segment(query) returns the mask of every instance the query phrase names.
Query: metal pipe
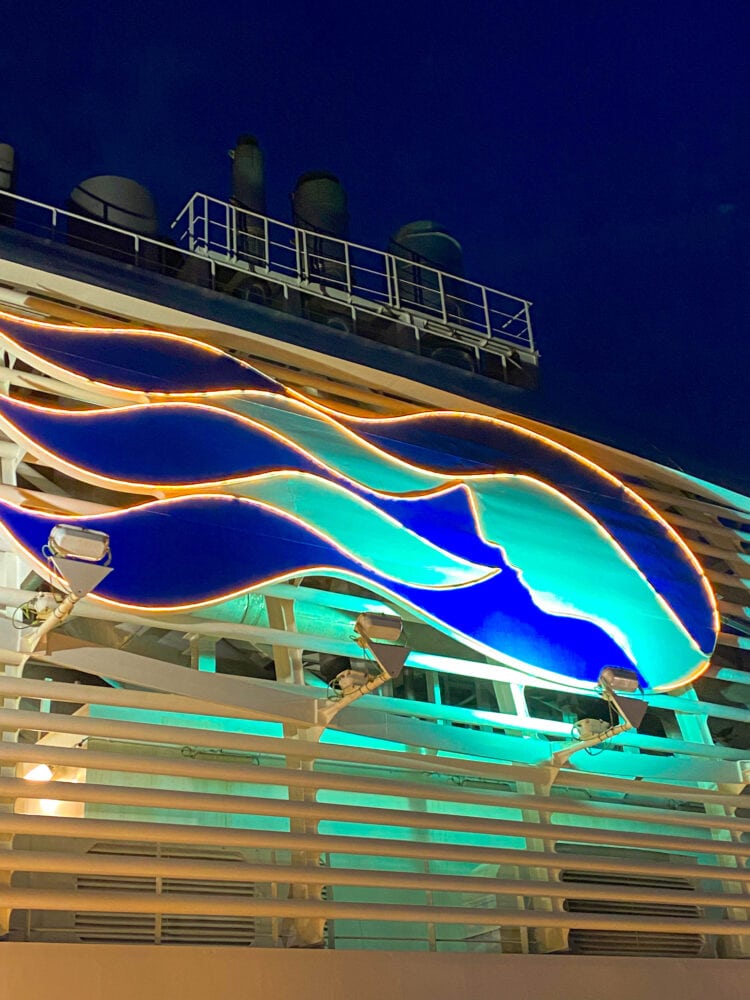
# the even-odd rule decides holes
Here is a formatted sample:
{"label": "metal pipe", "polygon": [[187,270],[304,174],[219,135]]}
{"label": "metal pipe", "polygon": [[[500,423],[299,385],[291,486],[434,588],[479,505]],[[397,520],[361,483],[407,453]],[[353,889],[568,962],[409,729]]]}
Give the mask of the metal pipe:
{"label": "metal pipe", "polygon": [[[716,666],[710,673],[710,675],[729,682],[750,685],[750,673],[743,671],[730,668]],[[748,698],[750,701],[750,692],[748,692]]]}
{"label": "metal pipe", "polygon": [[553,753],[550,758],[550,763],[553,768],[560,769],[567,763],[570,757],[581,750],[593,747],[628,731],[633,729],[632,723],[627,721],[615,726],[611,726],[606,731],[586,740],[579,740]]}
{"label": "metal pipe", "polygon": [[[325,802],[277,799],[216,793],[190,792],[159,788],[112,786],[62,781],[31,782],[10,778],[0,778],[0,796],[13,800],[24,798],[104,804],[152,809],[158,812],[167,809],[311,820],[395,827],[410,830],[445,831],[499,837],[529,837],[589,843],[594,835],[598,844],[622,847],[636,847],[714,855],[726,849],[726,842],[681,836],[598,829],[593,836],[590,827],[477,817],[443,813],[426,814],[389,808],[345,805]],[[750,843],[732,845],[732,856],[750,857]]]}
{"label": "metal pipe", "polygon": [[563,738],[569,738],[571,734],[572,724],[526,716],[521,716],[489,710],[476,710],[441,704],[408,700],[381,695],[374,704],[368,706],[373,710],[391,712],[395,714],[406,714],[410,717],[432,720],[444,720],[475,725],[479,722],[498,729],[525,732],[543,733]]}
{"label": "metal pipe", "polygon": [[[360,650],[353,641],[326,639],[313,634],[293,633],[283,630],[225,622],[213,623],[192,617],[179,620],[162,618],[158,615],[134,614],[106,607],[84,598],[74,609],[75,615],[99,620],[132,623],[188,633],[243,638],[255,643],[309,649],[343,656],[356,657]],[[36,592],[0,587],[0,604],[17,607],[36,596]]]}
{"label": "metal pipe", "polygon": [[187,879],[234,882],[258,882],[266,884],[303,882],[318,885],[384,888],[394,890],[408,889],[476,894],[525,896],[645,902],[666,905],[718,906],[750,909],[750,897],[744,894],[661,889],[628,886],[549,882],[466,875],[450,875],[404,871],[264,864],[241,862],[148,857],[143,855],[110,855],[23,851],[0,852],[0,871],[12,871],[124,877]]}
{"label": "metal pipe", "polygon": [[686,539],[686,543],[695,553],[707,555],[721,559],[743,570],[747,570],[747,564],[743,559],[740,549],[732,550],[723,549],[716,546],[692,540],[693,539]]}
{"label": "metal pipe", "polygon": [[[716,584],[722,584],[738,588],[750,589],[750,579],[719,572],[711,569],[707,569],[706,574],[710,581]],[[748,572],[747,566],[743,572]]]}
{"label": "metal pipe", "polygon": [[[51,376],[4,367],[0,367],[0,377],[11,384],[42,391],[56,395],[62,395],[98,405],[106,405],[113,408],[128,405],[132,401],[127,401],[105,390],[98,391],[93,387],[84,387],[80,385],[64,382]],[[148,398],[144,392],[143,402]]]}
{"label": "metal pipe", "polygon": [[[218,749],[240,752],[268,753],[274,755],[291,755],[299,759],[330,760],[358,764],[368,764],[395,769],[418,770],[429,773],[439,772],[459,776],[484,773],[495,779],[499,777],[495,765],[486,765],[484,769],[472,767],[476,762],[428,759],[417,753],[399,753],[317,743],[311,744],[289,738],[253,736],[234,732],[210,731],[196,728],[83,717],[62,714],[0,709],[0,731],[15,731],[19,729],[28,729],[145,743],[157,743]],[[539,774],[531,768],[524,768],[524,772]]]}
{"label": "metal pipe", "polygon": [[746,637],[728,633],[719,632],[717,639],[717,644],[734,648],[747,648],[746,644],[750,644],[750,640]]}
{"label": "metal pipe", "polygon": [[626,805],[604,804],[556,797],[518,795],[507,792],[480,792],[443,784],[411,782],[359,775],[338,774],[325,771],[302,771],[290,768],[251,766],[237,762],[197,761],[191,758],[155,758],[54,746],[50,744],[36,745],[0,742],[0,763],[44,763],[75,768],[232,782],[245,782],[251,785],[299,787],[400,797],[427,801],[440,801],[508,809],[542,809],[550,815],[579,815],[593,820],[607,819],[688,827],[698,829],[733,829],[744,833],[749,827],[747,820],[722,813],[710,816],[655,808],[640,808]]}
{"label": "metal pipe", "polygon": [[547,851],[531,851],[521,847],[487,847],[416,840],[309,833],[288,833],[283,831],[126,820],[111,820],[0,813],[0,830],[16,835],[105,841],[201,846],[235,849],[271,850],[276,853],[300,851],[313,855],[342,854],[376,858],[415,859],[423,862],[444,861],[494,865],[504,864],[553,870],[574,866],[576,870],[621,875],[626,871],[634,874],[705,879],[723,879],[745,884],[750,882],[750,869],[668,860],[661,864],[638,859],[632,861],[620,854],[609,858],[593,855],[566,856]]}
{"label": "metal pipe", "polygon": [[[539,781],[539,768],[510,764],[492,764],[479,761],[426,758],[421,754],[399,753],[325,744],[307,745],[303,742],[279,737],[266,737],[177,726],[89,718],[64,714],[0,709],[0,731],[12,731],[23,728],[148,743],[163,743],[212,749],[278,755],[292,754],[301,759],[326,760],[380,766],[393,770],[407,770],[497,781]],[[705,789],[675,785],[644,782],[638,786],[638,794],[671,795],[735,807],[743,806],[746,801],[738,796],[729,796]],[[582,775],[574,772],[562,772],[557,784],[633,794],[633,781],[591,774]]]}
{"label": "metal pipe", "polygon": [[162,913],[208,915],[314,917],[332,920],[353,920],[519,927],[556,927],[601,930],[734,935],[750,936],[750,922],[640,916],[618,917],[579,913],[571,914],[526,909],[428,906],[363,902],[359,903],[298,899],[246,899],[181,893],[177,895],[136,892],[89,891],[85,892],[12,888],[0,892],[0,907],[81,912]]}
{"label": "metal pipe", "polygon": [[[750,711],[736,707],[698,701],[692,701],[687,698],[673,698],[668,695],[649,695],[647,700],[650,707],[667,709],[685,714],[710,717],[750,723]],[[750,675],[744,674],[746,683],[750,683]],[[724,671],[718,675],[724,680]]]}
{"label": "metal pipe", "polygon": [[0,675],[0,697],[36,698],[75,704],[92,704],[130,708],[140,710],[246,719],[256,717],[240,707],[198,700],[185,696],[130,689],[22,678]]}
{"label": "metal pipe", "polygon": [[642,798],[663,798],[692,803],[720,805],[732,809],[746,807],[747,800],[745,796],[724,793],[711,789],[694,786],[650,781],[639,782],[634,791],[632,779],[614,777],[605,779],[606,787],[598,782],[598,775],[571,771],[563,771],[560,780],[556,781],[556,787],[563,787],[593,791],[604,790]]}

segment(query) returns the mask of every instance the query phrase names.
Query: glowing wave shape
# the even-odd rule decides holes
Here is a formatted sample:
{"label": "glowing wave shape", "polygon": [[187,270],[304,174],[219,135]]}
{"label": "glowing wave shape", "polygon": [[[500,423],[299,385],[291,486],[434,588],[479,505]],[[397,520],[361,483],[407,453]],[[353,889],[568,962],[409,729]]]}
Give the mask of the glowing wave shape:
{"label": "glowing wave shape", "polygon": [[183,336],[152,330],[83,328],[55,325],[26,320],[0,312],[0,335],[14,353],[41,370],[62,377],[66,380],[117,389],[119,394],[141,397],[145,394],[154,395],[219,394],[257,389],[283,393],[284,386],[244,362],[218,349]]}
{"label": "glowing wave shape", "polygon": [[[170,499],[79,521],[110,532],[116,568],[96,592],[99,598],[130,607],[191,608],[243,593],[272,579],[327,573],[352,579],[412,610],[475,649],[536,675],[593,685],[603,664],[636,667],[648,687],[662,690],[684,683],[703,668],[716,642],[716,613],[712,594],[694,558],[669,526],[619,480],[562,446],[503,421],[454,413],[428,413],[366,421],[323,410],[243,364],[187,338],[139,331],[82,331],[17,320],[12,326],[0,321],[0,333],[12,349],[40,368],[67,379],[85,379],[150,401],[114,410],[66,412],[0,399],[0,419],[10,435],[63,470],[106,486],[138,492],[158,489],[175,495]],[[54,516],[5,505],[0,508],[0,522],[37,561]],[[199,374],[202,351],[216,374]],[[215,394],[222,407],[200,403],[195,398]],[[169,402],[173,396],[194,396],[192,401]],[[137,356],[124,349],[136,338]],[[170,567],[163,575],[147,569],[153,566]],[[127,354],[126,374],[117,376]]]}

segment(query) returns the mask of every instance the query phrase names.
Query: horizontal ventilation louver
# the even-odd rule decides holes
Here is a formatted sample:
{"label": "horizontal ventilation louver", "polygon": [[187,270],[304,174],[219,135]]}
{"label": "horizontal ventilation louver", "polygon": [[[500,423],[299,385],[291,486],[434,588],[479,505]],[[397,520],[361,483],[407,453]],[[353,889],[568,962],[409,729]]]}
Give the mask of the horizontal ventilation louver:
{"label": "horizontal ventilation louver", "polygon": [[[131,941],[172,944],[253,944],[256,934],[255,920],[251,917],[168,914],[161,915],[75,912],[74,927],[80,940],[84,942],[122,942]],[[140,892],[162,895],[185,894],[255,898],[255,884],[251,882],[207,879],[137,876],[79,875],[76,880],[77,891],[110,891]],[[245,861],[241,854],[190,848],[129,844],[96,844],[88,853],[98,855],[231,862]]]}
{"label": "horizontal ventilation louver", "polygon": [[703,937],[699,935],[627,931],[591,931],[572,929],[569,935],[569,949],[572,954],[623,956],[631,955],[661,957],[697,957],[702,953],[705,943]]}
{"label": "horizontal ventilation louver", "polygon": [[[638,917],[642,916],[669,919],[700,919],[703,915],[702,909],[689,903],[689,895],[695,888],[686,878],[666,875],[650,875],[625,870],[601,874],[568,867],[560,872],[560,881],[569,883],[595,885],[599,887],[622,887],[685,892],[687,898],[684,904],[629,900],[609,900],[578,898],[564,900],[564,908],[570,913]],[[586,930],[573,927],[569,934],[568,943],[570,952],[580,954],[666,956],[697,956],[703,953],[706,943],[704,936],[687,931],[680,933],[618,930]],[[607,853],[604,849],[582,848],[577,852],[573,845],[562,844],[557,846],[561,854],[589,853],[600,855]],[[643,856],[646,852],[628,852],[634,860],[665,860],[663,856]]]}

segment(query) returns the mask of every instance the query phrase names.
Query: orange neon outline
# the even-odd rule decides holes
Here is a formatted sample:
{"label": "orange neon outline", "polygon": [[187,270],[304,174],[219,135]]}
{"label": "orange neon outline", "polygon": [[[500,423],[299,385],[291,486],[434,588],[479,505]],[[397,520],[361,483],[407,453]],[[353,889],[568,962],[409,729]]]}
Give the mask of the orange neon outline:
{"label": "orange neon outline", "polygon": [[[560,500],[593,526],[600,538],[611,545],[617,555],[643,582],[672,622],[699,654],[701,651],[669,604],[655,588],[623,547],[592,514],[561,491],[547,483],[531,476],[512,473],[477,474],[472,481],[489,481],[522,480],[530,483]],[[384,511],[380,510],[363,498],[349,492],[340,484],[304,471],[283,469],[259,473],[234,484],[236,488],[276,478],[300,479],[311,478],[318,479],[328,487],[345,495],[351,500],[415,538],[438,553],[456,559],[465,565],[488,570],[487,574],[467,583],[446,584],[444,588],[466,586],[492,575],[491,568],[459,557],[415,532]],[[488,537],[484,531],[475,496],[469,483],[458,482],[446,484],[428,495],[436,495],[461,489],[466,495],[475,532],[485,545],[501,550],[506,561],[523,577],[523,570],[509,559],[502,543]],[[602,619],[579,610],[578,613],[559,610],[554,613],[564,617],[580,618],[591,621],[606,632]],[[148,503],[113,509],[108,513],[117,514],[149,505]],[[284,509],[268,501],[256,501],[284,514]],[[176,500],[199,494],[181,493],[164,499]],[[234,492],[226,495],[252,501],[254,498]],[[405,502],[423,499],[422,495],[402,497]],[[340,551],[351,557],[350,551],[343,546],[331,543]],[[297,521],[314,531],[315,526],[301,518]],[[445,589],[440,585],[423,584],[428,589]],[[400,582],[411,586],[406,579],[400,577]],[[362,565],[369,566],[365,560],[357,559]],[[534,593],[535,589],[529,586],[530,593]]]}
{"label": "orange neon outline", "polygon": [[[0,310],[0,324],[4,320],[30,327],[83,334],[108,335],[126,334],[141,337],[154,337],[181,342],[211,354],[221,356],[279,385],[280,389],[286,391],[286,387],[247,362],[229,355],[221,349],[191,337],[166,331],[143,328],[119,327],[121,328],[77,326],[70,324],[49,323],[20,316]],[[186,391],[175,393],[136,389],[111,384],[88,378],[63,366],[44,358],[29,348],[20,344],[0,325],[0,337],[11,345],[11,350],[24,360],[32,359],[30,363],[38,365],[42,372],[64,373],[65,377],[84,387],[92,387],[116,394],[123,394],[140,398],[180,396],[219,396],[240,394],[248,390],[242,388]]]}
{"label": "orange neon outline", "polygon": [[[240,476],[222,480],[205,480],[179,485],[123,480],[101,475],[94,470],[77,465],[48,450],[24,432],[6,414],[0,414],[0,425],[10,426],[26,446],[45,455],[51,462],[99,485],[163,491],[176,495],[219,487],[238,487],[255,481],[260,477],[274,473],[281,475],[297,472],[303,476],[302,470],[271,470],[256,475]],[[609,540],[627,563],[647,584],[674,622],[685,632],[685,627],[666,600],[655,589],[645,575],[601,522],[560,490],[534,477],[510,473],[468,473],[463,480],[472,483],[483,480],[497,481],[509,478],[518,478],[533,482],[559,497],[578,514],[596,526],[598,533]],[[349,483],[355,483],[372,495],[404,497],[404,495],[374,490],[336,470],[283,434],[242,414],[229,410],[221,410],[228,418],[248,427],[262,427],[264,431],[320,467]],[[71,411],[14,400],[21,408],[37,412],[45,410],[71,420],[101,412],[120,412],[151,409],[150,404],[134,404],[111,411],[92,409]],[[165,403],[153,403],[153,407],[175,407],[189,410],[202,409],[215,412],[217,408],[201,403],[180,401]],[[498,545],[482,534],[478,513],[469,490],[469,498],[475,529],[487,545]],[[441,486],[460,485],[462,481],[457,481],[409,463],[402,463],[417,471],[427,473],[443,479]],[[428,544],[448,555],[447,551],[423,539]],[[352,434],[356,443],[362,441],[357,435]],[[379,457],[384,453],[373,446]],[[337,489],[340,484],[332,483]],[[389,518],[395,525],[395,519]]]}
{"label": "orange neon outline", "polygon": [[[596,682],[588,682],[566,677],[525,662],[509,655],[504,655],[505,663],[499,660],[498,651],[454,628],[402,596],[358,573],[320,564],[308,567],[300,567],[291,573],[279,574],[265,578],[252,586],[233,591],[204,602],[172,606],[142,605],[119,602],[94,594],[89,594],[86,599],[120,610],[158,614],[164,614],[201,609],[258,591],[265,587],[303,575],[328,574],[353,581],[363,585],[377,596],[384,597],[397,605],[410,610],[422,620],[427,621],[458,641],[496,661],[498,668],[515,669],[531,678],[538,678],[554,684],[560,683],[575,690],[590,691],[596,688]],[[26,556],[31,564],[37,568],[41,576],[56,583],[61,589],[65,589],[65,581],[23,544],[17,538],[4,523],[0,522],[0,528]],[[653,691],[661,691],[667,688],[654,688]],[[681,686],[686,682],[682,681],[677,686]],[[161,504],[168,501],[155,501]],[[44,515],[51,518],[56,515]]]}
{"label": "orange neon outline", "polygon": [[[212,413],[221,412],[236,422],[251,428],[260,430],[309,460],[320,468],[375,495],[386,497],[423,497],[433,490],[415,491],[404,494],[374,489],[339,471],[275,428],[229,409],[212,406],[206,403],[181,400],[147,403],[134,403],[111,410],[96,408],[72,411],[31,403],[13,398],[13,402],[23,408],[34,411],[45,410],[69,419],[102,412],[122,413],[127,411],[171,407],[207,410]],[[228,486],[243,482],[252,476],[239,476],[218,480],[196,481],[184,484],[148,483],[105,476],[93,470],[76,464],[50,450],[23,430],[6,414],[0,413],[0,425],[4,427],[33,453],[42,455],[48,459],[51,465],[64,471],[69,469],[86,480],[108,488],[126,487],[131,493],[134,487],[149,491],[161,491],[176,493]],[[385,464],[392,464],[437,480],[435,489],[440,489],[457,479],[403,461],[364,441],[346,427],[340,429],[353,440],[382,459]]]}
{"label": "orange neon outline", "polygon": [[[656,590],[643,572],[620,544],[607,530],[596,517],[561,491],[542,481],[530,476],[519,474],[511,474],[508,478],[520,479],[531,483],[559,498],[585,520],[589,522],[603,539],[609,541],[620,557],[643,581],[667,616],[687,640],[689,645],[701,656],[706,656],[680,619],[663,596]],[[507,557],[505,547],[485,536],[481,529],[476,497],[469,489],[468,499],[480,537],[486,544],[500,546],[506,562],[514,568],[520,577],[524,579],[523,570]],[[563,611],[555,611],[555,615],[593,622],[609,635],[608,629],[602,624],[605,620],[581,612],[568,614]],[[709,664],[710,656],[698,668],[702,674]],[[535,595],[535,589],[525,582],[529,594]],[[682,681],[670,687],[682,687],[688,681]],[[620,642],[614,636],[610,636],[620,646]],[[489,475],[483,478],[490,480],[495,477]],[[671,689],[666,686],[659,690]],[[693,678],[695,671],[688,676]]]}
{"label": "orange neon outline", "polygon": [[[342,555],[358,564],[367,571],[404,585],[429,590],[457,590],[486,581],[503,571],[499,568],[495,568],[465,583],[436,585],[415,584],[379,570],[367,561],[353,554],[316,526],[309,524],[301,518],[270,503],[247,497],[212,493],[180,497],[174,497],[156,500],[128,508],[120,508],[101,514],[90,514],[76,515],[75,521],[106,520],[118,518],[133,510],[172,505],[193,499],[236,502],[268,511],[310,532]],[[133,605],[100,597],[95,598],[115,606],[138,608],[152,607],[154,611],[181,611],[194,609],[234,598],[255,589],[254,587],[243,587],[220,596],[189,604],[161,606]],[[0,520],[0,525],[6,533],[36,566],[47,566],[18,537],[11,529]],[[50,512],[34,510],[35,516],[58,523],[60,515]],[[47,567],[42,576],[52,576],[58,583],[63,581]],[[0,507],[5,505],[19,509],[16,505],[6,500]],[[298,570],[290,576],[298,575]],[[291,574],[283,574],[288,579]],[[306,573],[311,571],[305,568]]]}
{"label": "orange neon outline", "polygon": [[[503,418],[458,411],[444,410],[425,411],[388,417],[352,417],[333,408],[308,397],[296,390],[287,387],[288,397],[281,397],[284,401],[302,405],[303,409],[311,410],[332,425],[350,436],[364,447],[369,447],[382,458],[387,457],[404,467],[418,471],[441,475],[433,470],[418,466],[373,445],[339,420],[354,424],[385,424],[428,419],[435,416],[449,416],[468,421],[477,420],[506,428],[536,440],[542,444],[563,453],[599,474],[623,491],[648,515],[661,525],[683,553],[698,575],[712,611],[712,623],[714,631],[718,634],[720,622],[715,595],[701,564],[679,534],[660,513],[615,475],[574,450],[538,432]],[[462,479],[474,479],[489,475],[505,475],[501,473],[467,473],[462,475]],[[568,497],[558,490],[561,496]]]}
{"label": "orange neon outline", "polygon": [[713,610],[715,631],[719,629],[719,619],[715,596],[702,567],[696,557],[679,534],[665,519],[660,513],[649,504],[634,490],[613,474],[601,466],[565,445],[523,426],[502,418],[467,412],[447,410],[433,410],[387,417],[353,417],[338,412],[334,408],[304,396],[293,389],[287,389],[288,393],[298,396],[314,409],[326,411],[330,414],[337,414],[341,419],[354,423],[392,423],[425,419],[437,416],[450,416],[469,421],[480,421],[508,428],[527,436],[534,438],[544,444],[569,456],[587,466],[621,489],[639,506],[663,527],[681,549],[701,579]]}
{"label": "orange neon outline", "polygon": [[[162,605],[132,604],[92,594],[91,599],[112,607],[161,613],[171,613],[208,607],[258,590],[265,586],[301,575],[322,572],[357,580],[377,593],[384,594],[397,603],[409,608],[423,620],[428,620],[458,640],[494,659],[498,659],[499,650],[477,640],[391,590],[358,573],[324,565],[299,567],[292,572],[272,575],[250,586],[246,586],[199,601],[180,605]],[[353,554],[324,532],[300,518],[266,501],[233,496],[238,501],[270,511],[291,522],[304,527],[363,568],[407,586],[415,585],[374,568],[369,562]],[[672,610],[628,556],[592,515],[580,509],[596,530],[612,543],[624,560],[641,578],[693,649],[700,655],[701,651]],[[129,510],[160,506],[170,506],[189,497],[172,497],[126,508],[120,508],[104,513],[74,515],[77,520],[118,518]],[[64,589],[64,581],[17,538],[7,525],[0,525],[15,544],[40,571],[42,576],[53,579]],[[524,479],[558,497],[578,512],[579,508],[574,502],[554,488],[531,477],[510,474],[502,478]],[[554,682],[559,675],[516,659],[507,654],[502,655],[506,663],[512,660],[523,670],[534,671],[533,675]],[[479,583],[503,571],[496,570],[467,583],[439,585],[417,584],[425,590],[453,590]],[[460,484],[456,487],[466,491],[479,535],[486,544],[505,549],[484,535],[475,506],[475,499],[467,485]],[[556,611],[557,615],[589,621],[606,631],[597,616]],[[667,691],[691,682],[683,677],[676,681],[655,686],[652,690]],[[708,664],[708,659],[697,665],[687,677],[691,678],[703,672]],[[34,511],[37,515],[52,521],[58,520],[59,515],[51,512]],[[196,494],[202,499],[228,499],[224,494]],[[6,501],[9,506],[16,507],[13,503]]]}
{"label": "orange neon outline", "polygon": [[[344,432],[348,431],[362,447],[370,444],[342,424],[341,420],[356,424],[389,424],[402,421],[425,419],[437,416],[451,416],[460,420],[477,420],[505,427],[534,439],[573,458],[600,474],[624,492],[648,515],[661,524],[696,571],[712,611],[712,622],[715,633],[719,631],[719,615],[715,596],[702,566],[676,530],[635,491],[610,472],[567,446],[530,429],[506,419],[479,414],[447,410],[437,410],[386,417],[352,417],[277,382],[287,395],[282,397],[300,403]],[[123,333],[177,340],[216,355],[229,356],[221,349],[189,337],[165,331],[147,329],[80,327],[71,325],[47,323],[0,311],[0,318],[28,326],[85,333],[114,335]],[[207,392],[184,392],[176,394],[143,391],[112,386],[79,376],[63,367],[39,359],[41,363],[63,372],[83,385],[94,386],[117,393],[123,392],[141,397],[204,396],[230,397],[240,395],[277,395],[266,390],[218,390]],[[432,475],[439,474],[404,461],[372,446],[382,458],[387,457],[399,465]],[[37,357],[34,353],[18,344],[8,333],[0,328],[0,334],[20,352],[24,351],[30,356]],[[154,490],[176,492],[186,487],[152,486]],[[237,363],[268,378],[258,369],[239,359],[232,359]],[[307,453],[312,461],[328,469],[326,465]],[[294,443],[279,434],[280,439],[294,447]],[[273,429],[266,426],[266,430],[273,433]],[[71,468],[78,469],[71,463],[67,463]],[[469,474],[465,478],[477,478]],[[52,454],[42,449],[46,455]],[[305,454],[305,449],[297,449]],[[228,412],[235,412],[223,407]]]}
{"label": "orange neon outline", "polygon": [[[36,441],[24,434],[11,419],[0,413],[0,423],[6,424],[15,429],[19,437],[33,450],[43,452],[53,463],[73,470],[84,478],[88,478],[92,481],[107,485],[122,485],[139,488],[168,491],[174,494],[183,494],[187,491],[214,486],[233,486],[237,488],[241,483],[246,484],[255,480],[256,476],[244,477],[227,480],[194,484],[190,486],[173,487],[160,484],[142,484],[108,478],[70,463],[39,445]],[[577,513],[584,516],[590,523],[594,524],[603,538],[608,538],[621,557],[643,580],[654,595],[660,605],[680,631],[687,636],[691,644],[695,644],[685,627],[666,600],[653,586],[637,565],[633,561],[616,540],[596,518],[569,498],[560,490],[532,477],[517,476],[534,482],[560,498]],[[322,462],[315,456],[285,436],[264,424],[261,424],[265,432],[287,444],[291,449],[306,456],[315,464],[351,483],[355,481]],[[75,411],[60,410],[56,408],[40,406],[20,401],[15,401],[23,408],[36,411],[47,410],[62,415],[66,418],[72,419],[101,411],[97,409],[91,409]],[[499,544],[487,538],[482,532],[473,496],[469,489],[469,501],[476,529],[487,545]],[[205,404],[182,401],[181,402],[157,403],[152,405],[159,406],[182,407],[188,409],[216,409]],[[466,479],[472,481],[512,478],[515,474],[500,473],[490,474],[483,473],[479,474],[467,474]],[[228,410],[223,410],[229,418],[250,426],[259,426],[256,422],[244,415]],[[145,409],[148,404],[134,404],[121,409],[130,410],[138,410]],[[404,463],[408,467],[420,471],[426,471],[434,475],[439,475],[430,470],[425,470],[410,463]],[[715,605],[712,604],[712,624],[717,632]],[[420,539],[425,543],[448,555],[447,551],[424,539]],[[283,475],[289,472],[294,472],[298,470],[273,470]],[[441,486],[440,492],[451,485],[449,481]],[[363,441],[351,431],[353,439],[357,442]],[[375,448],[377,455],[383,457],[383,452]],[[374,494],[379,493],[364,487],[365,491]],[[367,503],[356,496],[355,501],[360,500],[365,507]],[[466,584],[453,584],[453,586],[462,586]],[[392,496],[389,492],[381,495]],[[702,667],[701,672],[706,668],[707,664]],[[341,548],[337,547],[339,551],[346,551]],[[369,565],[360,560],[362,565]],[[681,547],[685,546],[680,539]],[[576,458],[576,453],[570,453]],[[338,484],[332,483],[335,488]],[[407,530],[401,525],[402,530]],[[534,436],[534,432],[528,432]]]}

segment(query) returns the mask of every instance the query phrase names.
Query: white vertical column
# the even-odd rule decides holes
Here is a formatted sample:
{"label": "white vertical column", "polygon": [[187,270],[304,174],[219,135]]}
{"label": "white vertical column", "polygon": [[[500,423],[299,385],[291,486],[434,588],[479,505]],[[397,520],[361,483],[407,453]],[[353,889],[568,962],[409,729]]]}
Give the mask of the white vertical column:
{"label": "white vertical column", "polygon": [[188,635],[190,646],[190,662],[191,668],[201,671],[215,673],[216,671],[216,644],[218,640],[212,636],[193,634]]}
{"label": "white vertical column", "polygon": [[[18,589],[26,571],[19,556],[12,552],[7,551],[0,553],[0,585],[7,588]],[[4,485],[16,486],[16,471],[22,455],[22,449],[14,444],[2,442],[0,446],[0,479]],[[2,622],[4,633],[2,646],[18,650],[21,648],[22,632],[13,629],[7,619]],[[11,910],[7,909],[0,909],[0,939],[8,933]],[[23,668],[15,664],[3,664],[1,668],[5,675],[17,676]],[[13,839],[11,835],[0,834],[0,850],[11,850]],[[14,710],[18,708],[19,698],[2,699],[2,709]],[[0,876],[0,887],[9,888],[12,875],[12,871],[1,871]],[[0,777],[16,778],[16,765],[0,768]],[[15,808],[14,801],[0,799],[0,812],[13,812]],[[18,738],[18,731],[4,731],[0,738],[4,741],[16,742]]]}

